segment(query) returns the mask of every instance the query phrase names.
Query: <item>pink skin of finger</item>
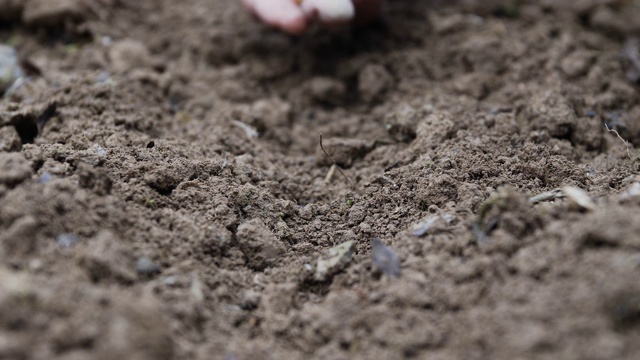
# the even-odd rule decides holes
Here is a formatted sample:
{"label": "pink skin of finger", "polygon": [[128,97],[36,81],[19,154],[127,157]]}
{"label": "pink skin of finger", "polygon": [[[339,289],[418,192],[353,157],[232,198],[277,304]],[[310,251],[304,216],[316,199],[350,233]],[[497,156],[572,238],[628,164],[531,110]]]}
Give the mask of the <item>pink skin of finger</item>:
{"label": "pink skin of finger", "polygon": [[353,22],[362,23],[370,21],[379,16],[382,10],[384,0],[241,0],[249,10],[266,23],[293,34],[300,34],[305,31],[312,22],[317,20],[321,23],[329,26]]}
{"label": "pink skin of finger", "polygon": [[293,0],[242,0],[246,7],[263,21],[268,24],[282,29],[293,34],[301,34],[308,26],[308,22],[306,16],[298,4]]}
{"label": "pink skin of finger", "polygon": [[355,15],[355,8],[353,2],[350,0],[303,0],[300,5],[305,14],[309,18],[313,18],[317,17],[322,23],[338,23],[347,22],[353,19]]}

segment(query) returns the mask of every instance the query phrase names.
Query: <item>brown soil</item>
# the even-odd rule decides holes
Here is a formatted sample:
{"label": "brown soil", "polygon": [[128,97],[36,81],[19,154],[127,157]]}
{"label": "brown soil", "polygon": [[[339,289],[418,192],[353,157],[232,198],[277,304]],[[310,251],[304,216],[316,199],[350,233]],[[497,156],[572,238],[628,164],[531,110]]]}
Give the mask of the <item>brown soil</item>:
{"label": "brown soil", "polygon": [[[297,39],[258,25],[234,0],[12,0],[0,2],[0,41],[16,48],[30,80],[0,100],[0,359],[403,359],[633,359],[640,353],[640,157],[640,101],[637,71],[622,50],[640,31],[640,1],[605,0],[559,1],[390,1],[385,19],[368,27],[335,32],[315,31]],[[401,276],[388,276],[372,261],[371,239],[380,238],[400,258]],[[583,188],[594,200],[569,199],[555,194],[533,204],[529,198],[565,186]],[[317,264],[331,262],[330,248],[350,240],[355,245],[326,271],[317,273]],[[320,150],[319,135],[324,134],[324,146],[354,184],[354,189]]]}

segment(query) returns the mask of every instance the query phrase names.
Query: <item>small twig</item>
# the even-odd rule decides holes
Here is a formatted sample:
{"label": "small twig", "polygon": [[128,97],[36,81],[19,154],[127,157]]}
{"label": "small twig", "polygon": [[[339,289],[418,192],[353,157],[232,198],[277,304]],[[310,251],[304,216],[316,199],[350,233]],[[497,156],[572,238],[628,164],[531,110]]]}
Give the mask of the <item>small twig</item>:
{"label": "small twig", "polygon": [[544,192],[540,194],[529,198],[529,203],[534,204],[535,204],[546,201],[550,201],[556,199],[564,198],[566,196],[565,195],[562,191],[562,189],[555,189],[550,191]]}
{"label": "small twig", "polygon": [[325,183],[329,183],[331,180],[335,172],[336,166],[337,165],[333,164],[327,173],[324,180]]}
{"label": "small twig", "polygon": [[633,160],[629,149],[630,146],[628,141],[621,137],[617,130],[611,128],[605,123],[604,125],[608,132],[613,132],[625,145],[627,154],[630,160]]}
{"label": "small twig", "polygon": [[337,163],[327,152],[324,148],[323,143],[323,135],[321,132],[320,137],[320,147],[323,152],[332,162],[335,167],[343,176],[349,183],[352,189],[356,189],[354,184],[350,179],[337,164]]}

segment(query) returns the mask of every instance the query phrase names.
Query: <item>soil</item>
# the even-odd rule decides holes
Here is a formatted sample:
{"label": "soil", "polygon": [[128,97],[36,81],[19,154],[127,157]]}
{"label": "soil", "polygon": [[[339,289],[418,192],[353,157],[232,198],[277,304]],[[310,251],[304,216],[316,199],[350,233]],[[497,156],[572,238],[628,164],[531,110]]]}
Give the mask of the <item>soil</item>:
{"label": "soil", "polygon": [[[640,156],[640,66],[633,60],[634,36],[640,35],[640,0],[525,1],[390,1],[384,19],[367,27],[329,31],[316,29],[301,37],[291,37],[259,24],[233,0],[12,0],[0,2],[0,42],[15,47],[27,77],[0,100],[0,359],[427,359],[636,359],[640,351]],[[345,173],[343,177],[319,146],[322,133],[324,148]],[[373,261],[372,239],[385,243]]]}

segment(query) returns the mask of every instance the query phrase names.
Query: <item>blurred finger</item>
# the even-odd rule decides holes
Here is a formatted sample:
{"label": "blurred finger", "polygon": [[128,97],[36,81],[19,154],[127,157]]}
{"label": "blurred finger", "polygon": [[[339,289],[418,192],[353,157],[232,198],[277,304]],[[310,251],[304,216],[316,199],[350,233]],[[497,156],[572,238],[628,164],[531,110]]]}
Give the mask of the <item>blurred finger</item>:
{"label": "blurred finger", "polygon": [[284,30],[290,33],[297,34],[301,33],[307,28],[308,24],[305,14],[295,0],[242,0],[245,5],[266,23]]}
{"label": "blurred finger", "polygon": [[355,8],[352,0],[303,0],[301,4],[302,9],[307,16],[311,18],[316,17],[322,22],[327,23],[342,23],[351,21],[355,15]]}

